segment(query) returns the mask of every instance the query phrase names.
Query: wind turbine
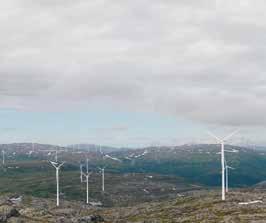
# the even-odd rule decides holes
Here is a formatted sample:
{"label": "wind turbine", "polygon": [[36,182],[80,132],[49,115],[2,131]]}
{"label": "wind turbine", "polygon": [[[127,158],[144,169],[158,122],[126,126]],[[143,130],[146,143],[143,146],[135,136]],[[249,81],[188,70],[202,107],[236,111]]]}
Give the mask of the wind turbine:
{"label": "wind turbine", "polygon": [[5,164],[5,152],[6,154],[5,150],[2,150],[2,161],[3,167]]}
{"label": "wind turbine", "polygon": [[228,169],[232,169],[232,170],[236,169],[228,165],[227,164],[226,159],[225,161],[225,165],[226,179],[226,192],[228,192],[228,181],[229,183],[228,178],[229,173]]}
{"label": "wind turbine", "polygon": [[56,174],[57,190],[57,206],[59,206],[59,171],[61,167],[62,167],[65,162],[60,163],[62,164],[56,162],[50,161],[49,161],[51,164],[56,170]]}
{"label": "wind turbine", "polygon": [[86,180],[86,202],[88,205],[89,201],[89,195],[88,184],[88,180],[90,176],[92,173],[93,172],[88,172],[88,159],[85,161],[87,162],[86,165],[87,163],[86,168],[87,166],[86,170],[87,170],[85,175],[85,173],[81,173],[85,176]]}
{"label": "wind turbine", "polygon": [[103,155],[102,148],[100,144],[99,146],[99,151],[101,155]]}
{"label": "wind turbine", "polygon": [[83,166],[81,162],[80,164],[80,180],[82,184],[83,182]]}
{"label": "wind turbine", "polygon": [[[100,170],[102,177],[102,191],[104,194],[105,190],[105,170],[106,166],[102,166],[104,167],[99,168],[101,167],[97,168]],[[107,158],[111,159],[115,161],[122,162],[120,159],[113,157],[109,155],[103,153],[101,147],[101,145],[99,149],[101,155],[103,159]]]}
{"label": "wind turbine", "polygon": [[105,167],[101,167],[103,168],[98,168],[100,171],[102,175],[102,190],[103,194],[105,191]]}
{"label": "wind turbine", "polygon": [[222,176],[222,200],[225,200],[225,163],[224,159],[225,161],[224,152],[224,146],[225,142],[235,134],[239,131],[238,130],[236,131],[235,131],[223,138],[220,138],[214,135],[213,133],[209,132],[208,133],[209,135],[215,139],[216,139],[216,140],[220,145],[221,143],[221,162],[222,174],[221,178]]}
{"label": "wind turbine", "polygon": [[[102,167],[97,168],[100,170],[102,177],[102,191],[104,194],[105,190],[105,165],[104,167],[100,168]],[[104,155],[105,156],[102,151],[101,144],[99,147],[99,151],[103,159],[104,159]]]}
{"label": "wind turbine", "polygon": [[55,160],[57,163],[58,159],[58,150],[56,148],[55,155]]}
{"label": "wind turbine", "polygon": [[[31,157],[32,153],[33,155],[35,151],[35,146],[33,142],[30,143],[31,145],[31,149],[28,153],[28,157]],[[30,147],[30,145],[28,146]],[[30,149],[30,148],[29,148],[29,149]]]}

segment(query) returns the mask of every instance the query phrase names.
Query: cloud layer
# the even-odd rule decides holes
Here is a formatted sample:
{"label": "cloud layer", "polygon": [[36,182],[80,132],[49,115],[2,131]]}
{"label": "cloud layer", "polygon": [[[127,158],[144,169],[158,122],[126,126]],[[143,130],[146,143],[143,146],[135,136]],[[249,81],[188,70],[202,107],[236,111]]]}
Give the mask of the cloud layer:
{"label": "cloud layer", "polygon": [[13,108],[26,110],[39,109],[48,109],[67,108],[76,102],[80,107],[96,102],[113,106],[114,104],[131,109],[159,112],[165,114],[213,124],[252,126],[266,124],[266,77],[265,73],[266,63],[265,36],[266,27],[265,2],[260,0],[222,1],[200,0],[196,1],[184,0],[154,0],[135,1],[119,0],[115,1],[99,0],[95,1],[75,0],[39,0],[11,0],[1,3],[0,12],[1,37],[0,50],[0,107],[5,108]]}

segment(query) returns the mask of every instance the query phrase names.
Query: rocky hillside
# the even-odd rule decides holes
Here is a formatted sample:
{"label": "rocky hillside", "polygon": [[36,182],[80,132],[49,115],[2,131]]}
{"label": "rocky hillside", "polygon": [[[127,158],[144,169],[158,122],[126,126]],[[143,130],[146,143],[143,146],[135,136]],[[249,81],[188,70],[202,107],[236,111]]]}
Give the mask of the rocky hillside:
{"label": "rocky hillside", "polygon": [[203,222],[214,223],[221,222],[240,223],[260,223],[265,222],[266,216],[266,192],[258,190],[241,191],[237,190],[229,193],[225,202],[220,201],[220,195],[218,191],[205,191],[189,192],[184,194],[180,194],[174,199],[162,202],[146,203],[131,207],[121,208],[98,208],[84,205],[83,203],[64,201],[59,209],[54,206],[54,200],[46,199],[40,199],[29,197],[23,197],[20,202],[15,202],[10,200],[10,196],[3,196],[0,198],[1,202],[0,209],[0,222],[17,222],[34,223],[32,222],[47,223],[51,222],[74,223],[103,222],[108,223],[172,223],[176,222],[191,223]]}

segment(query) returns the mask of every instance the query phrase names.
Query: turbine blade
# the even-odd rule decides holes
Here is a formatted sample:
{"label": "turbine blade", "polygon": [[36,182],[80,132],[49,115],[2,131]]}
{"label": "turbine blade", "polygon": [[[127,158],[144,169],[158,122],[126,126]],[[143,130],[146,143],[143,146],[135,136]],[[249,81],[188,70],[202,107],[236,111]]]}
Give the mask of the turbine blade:
{"label": "turbine blade", "polygon": [[232,166],[227,166],[227,168],[234,170],[236,168],[230,167]]}
{"label": "turbine blade", "polygon": [[86,177],[86,174],[82,173],[83,176]]}
{"label": "turbine blade", "polygon": [[107,154],[103,157],[108,158],[119,162],[123,162],[121,160],[115,157],[110,156],[110,155]]}
{"label": "turbine blade", "polygon": [[58,167],[59,168],[65,164],[65,162],[61,163]]}
{"label": "turbine blade", "polygon": [[53,165],[56,169],[58,164],[58,163],[51,161],[49,161],[51,165]]}
{"label": "turbine blade", "polygon": [[238,150],[237,150],[233,149],[235,150],[224,150],[225,152],[234,153],[238,153],[240,151]]}
{"label": "turbine blade", "polygon": [[217,140],[217,141],[222,142],[222,139],[221,139],[212,133],[208,131],[207,133],[212,137]]}
{"label": "turbine blade", "polygon": [[223,141],[225,141],[232,137],[234,135],[238,132],[239,132],[239,129],[233,132],[227,136],[223,138]]}

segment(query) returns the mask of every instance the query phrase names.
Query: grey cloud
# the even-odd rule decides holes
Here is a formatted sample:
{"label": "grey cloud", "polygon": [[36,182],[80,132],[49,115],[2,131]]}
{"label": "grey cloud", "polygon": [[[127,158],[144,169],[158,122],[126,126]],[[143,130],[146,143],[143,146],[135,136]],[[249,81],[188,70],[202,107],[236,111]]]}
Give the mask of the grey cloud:
{"label": "grey cloud", "polygon": [[266,5],[263,1],[233,1],[211,1],[207,0],[191,1],[159,1],[85,1],[81,0],[73,1],[36,1],[12,0],[2,3],[0,20],[1,30],[0,56],[1,60],[0,73],[0,91],[1,107],[10,107],[23,109],[47,107],[51,109],[50,104],[55,104],[59,107],[74,103],[87,104],[93,101],[107,103],[111,106],[115,103],[127,108],[146,111],[155,110],[162,113],[204,122],[225,125],[262,125],[266,123],[264,116],[266,111],[265,98],[266,94],[265,57],[265,32],[266,26],[264,9]]}

